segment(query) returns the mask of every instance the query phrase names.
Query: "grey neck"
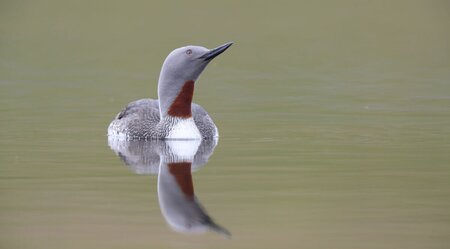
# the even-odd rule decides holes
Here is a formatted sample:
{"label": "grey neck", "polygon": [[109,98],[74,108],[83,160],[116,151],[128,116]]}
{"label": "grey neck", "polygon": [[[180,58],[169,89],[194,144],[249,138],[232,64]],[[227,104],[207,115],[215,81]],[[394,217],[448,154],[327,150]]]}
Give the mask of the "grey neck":
{"label": "grey neck", "polygon": [[183,83],[177,75],[172,73],[166,72],[167,70],[163,68],[160,75],[158,83],[158,92],[159,104],[160,116],[161,120],[165,119],[168,115],[168,111],[172,103],[173,103],[179,92]]}

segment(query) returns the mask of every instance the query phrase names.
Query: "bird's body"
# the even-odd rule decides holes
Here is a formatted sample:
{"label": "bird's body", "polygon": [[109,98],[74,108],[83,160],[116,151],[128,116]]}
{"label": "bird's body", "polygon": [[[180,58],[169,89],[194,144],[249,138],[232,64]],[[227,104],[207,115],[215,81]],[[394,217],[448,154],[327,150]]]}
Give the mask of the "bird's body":
{"label": "bird's body", "polygon": [[113,136],[120,139],[133,140],[172,139],[206,139],[218,136],[218,129],[206,111],[199,105],[192,103],[195,82],[209,62],[233,44],[228,43],[211,50],[197,46],[188,46],[176,49],[169,54],[164,63],[160,75],[158,85],[158,93],[159,99],[155,100],[151,99],[142,99],[129,103],[116,117],[110,124],[108,130],[108,136]]}
{"label": "bird's body", "polygon": [[[159,100],[151,99],[141,99],[129,103],[116,117],[111,123],[108,129],[108,136],[117,136],[125,139],[134,140],[142,139],[147,140],[161,138],[165,138],[182,139],[183,136],[193,138],[209,138],[218,137],[218,129],[209,115],[200,105],[193,103],[191,107],[192,113],[192,117],[186,119],[174,117],[167,117],[162,123],[160,117]],[[192,121],[196,125],[192,127]]]}

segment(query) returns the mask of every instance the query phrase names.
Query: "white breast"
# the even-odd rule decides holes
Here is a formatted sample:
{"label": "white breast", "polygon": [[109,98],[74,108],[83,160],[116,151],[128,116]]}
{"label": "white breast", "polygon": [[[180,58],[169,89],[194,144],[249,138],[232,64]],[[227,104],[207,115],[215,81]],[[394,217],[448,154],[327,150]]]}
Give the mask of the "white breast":
{"label": "white breast", "polygon": [[201,135],[192,117],[187,119],[181,119],[174,125],[166,138],[169,139],[201,139]]}

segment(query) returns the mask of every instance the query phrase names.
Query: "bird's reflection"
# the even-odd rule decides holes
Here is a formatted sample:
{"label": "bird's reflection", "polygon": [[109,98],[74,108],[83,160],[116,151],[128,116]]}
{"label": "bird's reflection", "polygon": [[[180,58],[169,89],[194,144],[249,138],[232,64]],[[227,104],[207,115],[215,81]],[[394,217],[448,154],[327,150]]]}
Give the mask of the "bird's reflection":
{"label": "bird's reflection", "polygon": [[158,174],[158,198],[162,214],[166,221],[172,229],[178,232],[191,234],[196,233],[203,233],[209,231],[214,231],[224,236],[229,237],[230,233],[224,228],[215,223],[213,219],[209,216],[204,208],[195,194],[192,176],[192,172],[204,166],[213,152],[217,143],[217,139],[205,140],[174,140],[170,141],[166,140],[144,141],[126,141],[109,138],[108,143],[111,148],[131,170],[137,174]]}

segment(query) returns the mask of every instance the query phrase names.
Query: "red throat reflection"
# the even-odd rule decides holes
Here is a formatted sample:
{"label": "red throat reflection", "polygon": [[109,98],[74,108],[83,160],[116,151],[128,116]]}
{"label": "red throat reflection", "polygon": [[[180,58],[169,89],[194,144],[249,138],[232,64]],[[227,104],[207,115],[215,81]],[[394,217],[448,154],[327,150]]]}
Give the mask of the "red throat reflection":
{"label": "red throat reflection", "polygon": [[194,193],[191,170],[191,163],[189,162],[183,162],[179,163],[169,163],[168,165],[170,173],[174,176],[178,185],[187,198],[193,198],[194,194]]}

